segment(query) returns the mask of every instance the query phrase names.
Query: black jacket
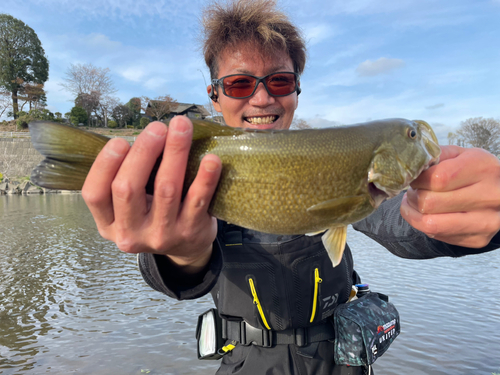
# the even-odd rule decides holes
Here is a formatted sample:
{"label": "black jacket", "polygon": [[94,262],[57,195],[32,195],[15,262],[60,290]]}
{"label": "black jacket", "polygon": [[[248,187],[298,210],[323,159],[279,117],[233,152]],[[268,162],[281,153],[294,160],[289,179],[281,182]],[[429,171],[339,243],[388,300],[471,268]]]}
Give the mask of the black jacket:
{"label": "black jacket", "polygon": [[[321,242],[321,235],[311,236],[280,236],[261,233],[229,225],[219,221],[218,235],[214,245],[213,254],[206,271],[198,280],[193,280],[179,284],[175,268],[162,256],[139,254],[139,265],[144,278],[151,287],[178,300],[199,298],[210,291],[221,316],[230,319],[243,319],[254,327],[266,328],[279,331],[284,329],[308,327],[328,318],[337,304],[346,302],[353,283],[353,259],[348,245],[340,265],[333,267]],[[432,239],[411,227],[399,214],[402,195],[383,203],[376,212],[367,218],[353,225],[355,229],[371,237],[397,256],[408,258],[423,259],[444,256],[458,256],[489,251],[500,247],[500,235],[495,236],[489,245],[481,249],[470,249],[446,244]],[[333,365],[333,345],[329,342],[321,342],[312,349],[310,358],[292,345],[271,349],[249,346],[235,349],[231,355],[224,357],[220,373],[233,373],[238,366],[240,374],[264,373],[266,369],[274,369],[275,373],[332,374],[341,371]],[[260,304],[255,304],[256,296]]]}

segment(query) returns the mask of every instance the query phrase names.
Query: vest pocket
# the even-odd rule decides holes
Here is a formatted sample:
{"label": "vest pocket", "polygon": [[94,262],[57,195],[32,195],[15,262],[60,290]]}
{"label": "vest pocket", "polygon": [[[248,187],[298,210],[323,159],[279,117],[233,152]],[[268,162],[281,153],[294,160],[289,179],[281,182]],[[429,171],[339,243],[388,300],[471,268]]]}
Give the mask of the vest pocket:
{"label": "vest pocket", "polygon": [[263,329],[282,329],[283,325],[279,308],[281,307],[280,298],[276,283],[275,267],[271,266],[270,261],[265,262],[245,263],[233,263],[226,262],[222,273],[219,279],[219,287],[220,297],[218,303],[218,307],[220,314],[231,320],[235,318],[242,318],[250,325]]}
{"label": "vest pocket", "polygon": [[254,298],[253,303],[257,306],[259,314],[261,318],[263,325],[269,330],[271,329],[268,323],[266,318],[261,304],[258,297],[254,282],[252,278],[249,278],[248,280],[253,298]]}

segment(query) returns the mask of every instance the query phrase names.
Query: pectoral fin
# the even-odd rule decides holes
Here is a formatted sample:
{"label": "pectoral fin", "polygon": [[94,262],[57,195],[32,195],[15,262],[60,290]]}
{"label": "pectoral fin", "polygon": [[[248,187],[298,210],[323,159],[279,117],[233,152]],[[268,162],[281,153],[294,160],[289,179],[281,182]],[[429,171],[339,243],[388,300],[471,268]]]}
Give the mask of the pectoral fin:
{"label": "pectoral fin", "polygon": [[322,237],[322,242],[325,247],[334,267],[335,267],[341,262],[346,243],[347,226],[343,226],[339,227],[330,228]]}
{"label": "pectoral fin", "polygon": [[325,232],[325,230],[320,230],[320,231],[309,233],[304,234],[307,236],[314,236],[319,234]]}
{"label": "pectoral fin", "polygon": [[351,196],[325,201],[312,206],[307,209],[307,212],[316,216],[327,217],[339,217],[343,215],[353,211],[357,207],[365,203],[367,199],[367,197],[363,195],[356,196]]}

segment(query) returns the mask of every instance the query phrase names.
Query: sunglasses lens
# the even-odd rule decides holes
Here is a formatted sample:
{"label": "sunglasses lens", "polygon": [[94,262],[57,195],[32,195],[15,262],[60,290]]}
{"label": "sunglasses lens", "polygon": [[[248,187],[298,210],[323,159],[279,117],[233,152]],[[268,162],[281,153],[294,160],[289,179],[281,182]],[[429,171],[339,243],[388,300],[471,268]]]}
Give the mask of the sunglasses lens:
{"label": "sunglasses lens", "polygon": [[288,95],[295,91],[296,87],[296,78],[294,74],[290,73],[277,73],[271,75],[266,78],[266,83],[269,93],[273,95],[279,96],[283,96]]}
{"label": "sunglasses lens", "polygon": [[[257,78],[246,75],[232,75],[227,77],[223,78],[223,86],[225,94],[230,97],[237,98],[242,98],[251,96],[257,83]],[[265,77],[265,84],[269,93],[274,96],[285,96],[293,93],[296,89],[296,77],[294,73],[275,73]]]}
{"label": "sunglasses lens", "polygon": [[238,98],[249,96],[251,95],[253,91],[256,84],[256,79],[250,76],[244,75],[233,76],[227,77],[223,79],[223,85],[226,95],[231,97]]}

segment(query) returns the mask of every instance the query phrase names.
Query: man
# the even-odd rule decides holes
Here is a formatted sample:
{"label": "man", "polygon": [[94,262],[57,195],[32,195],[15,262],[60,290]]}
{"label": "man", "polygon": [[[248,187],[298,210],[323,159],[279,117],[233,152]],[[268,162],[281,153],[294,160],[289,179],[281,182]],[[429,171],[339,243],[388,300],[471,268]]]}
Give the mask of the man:
{"label": "man", "polygon": [[[137,139],[132,149],[123,139],[113,139],[107,144],[94,163],[82,192],[102,236],[116,243],[120,250],[131,253],[140,253],[139,264],[145,280],[154,288],[178,299],[197,298],[211,291],[220,314],[228,321],[228,339],[238,339],[241,327],[264,336],[268,331],[282,342],[277,344],[241,342],[222,359],[220,373],[258,374],[262,373],[285,374],[362,374],[365,369],[336,366],[333,360],[333,347],[327,326],[334,307],[345,302],[355,277],[351,254],[348,248],[340,265],[333,269],[318,236],[273,236],[228,225],[210,216],[207,210],[221,172],[221,160],[213,155],[204,156],[196,178],[181,202],[181,193],[192,134],[192,123],[185,117],[175,117],[168,128],[160,122],[151,123]],[[296,28],[275,6],[273,1],[238,0],[225,6],[216,4],[205,11],[205,58],[213,80],[207,91],[217,111],[222,113],[228,126],[262,129],[288,129],[298,104],[299,84],[298,79],[305,65],[305,45]],[[500,164],[497,158],[482,150],[442,146],[441,162],[422,174],[405,194],[386,202],[372,215],[354,226],[399,256],[411,258],[428,258],[440,256],[459,256],[487,251],[500,247]],[[147,196],[144,189],[156,159],[163,152],[163,159],[156,178],[154,196]],[[313,291],[321,277],[322,295],[335,296],[329,305],[313,300]],[[310,342],[298,342],[305,337],[293,336],[294,344],[283,338],[291,332],[298,332],[297,328],[305,328]],[[275,80],[287,80],[288,88],[281,92],[273,86]]]}

